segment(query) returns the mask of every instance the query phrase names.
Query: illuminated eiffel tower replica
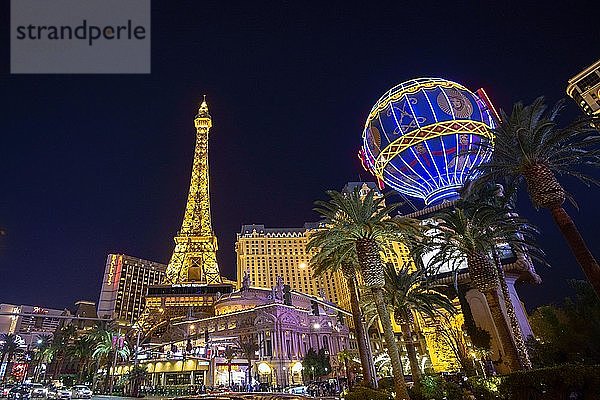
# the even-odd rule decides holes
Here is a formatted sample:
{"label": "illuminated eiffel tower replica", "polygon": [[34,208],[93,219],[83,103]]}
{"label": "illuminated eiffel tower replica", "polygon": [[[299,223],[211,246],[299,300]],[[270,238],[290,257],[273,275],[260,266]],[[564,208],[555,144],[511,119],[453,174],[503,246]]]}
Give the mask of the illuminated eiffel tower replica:
{"label": "illuminated eiffel tower replica", "polygon": [[214,314],[213,305],[220,295],[232,292],[233,286],[225,282],[221,276],[216,257],[217,239],[212,229],[209,190],[208,138],[212,121],[205,98],[194,120],[196,131],[196,141],[189,193],[181,229],[174,238],[175,248],[167,269],[163,284],[150,286],[146,298],[146,307],[135,327],[140,330],[143,337],[170,340],[177,336],[172,324],[186,319],[207,317]]}

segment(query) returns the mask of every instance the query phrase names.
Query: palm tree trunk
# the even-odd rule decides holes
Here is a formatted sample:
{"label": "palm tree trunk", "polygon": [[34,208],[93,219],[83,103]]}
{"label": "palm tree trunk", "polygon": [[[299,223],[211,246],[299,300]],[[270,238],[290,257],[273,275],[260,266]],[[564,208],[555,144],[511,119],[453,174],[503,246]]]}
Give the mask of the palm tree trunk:
{"label": "palm tree trunk", "polygon": [[111,351],[109,355],[107,355],[106,370],[106,375],[104,381],[104,391],[110,395],[112,395],[112,393],[108,393],[109,387],[109,380],[113,379],[112,378],[111,376],[110,369],[111,368],[113,363],[112,361],[114,352]]}
{"label": "palm tree trunk", "polygon": [[13,352],[9,352],[8,355],[7,359],[7,363],[5,371],[5,377],[9,374],[13,375],[12,374],[12,370],[13,362],[12,362],[14,354]]}
{"label": "palm tree trunk", "polygon": [[574,222],[562,206],[550,208],[550,211],[554,220],[587,278],[591,285],[592,285],[597,296],[600,297],[600,266],[587,246],[583,238],[579,232]]}
{"label": "palm tree trunk", "polygon": [[348,357],[344,357],[344,366],[345,372],[348,388],[349,390],[352,389],[350,373],[349,366]]}
{"label": "palm tree trunk", "polygon": [[419,366],[416,349],[412,337],[412,332],[409,323],[401,323],[400,326],[401,326],[404,339],[404,343],[406,348],[412,375],[413,381],[417,384],[421,381],[421,372]]}
{"label": "palm tree trunk", "polygon": [[[0,359],[0,367],[1,367],[3,363],[7,353],[6,352],[2,352]],[[2,378],[2,383],[6,382],[5,381],[8,369],[6,367],[4,374]],[[7,366],[8,368],[8,364],[7,362]]]}
{"label": "palm tree trunk", "polygon": [[525,369],[531,369],[532,365],[529,356],[521,328],[517,318],[513,304],[511,300],[510,293],[507,285],[503,268],[500,259],[496,250],[494,250],[494,258],[497,270],[507,315],[508,315],[513,336],[516,345],[519,358],[520,366]]}
{"label": "palm tree trunk", "polygon": [[251,359],[248,359],[247,362],[248,362],[247,369],[247,386],[249,389],[250,392],[252,387],[251,374],[251,367],[252,369]]}
{"label": "palm tree trunk", "polygon": [[374,364],[367,331],[362,320],[362,313],[360,307],[357,286],[355,277],[351,277],[347,282],[350,294],[350,303],[355,330],[358,348],[364,379],[368,386],[372,388],[377,388],[377,381],[373,373],[374,369]]}
{"label": "palm tree trunk", "polygon": [[410,400],[403,372],[402,364],[400,358],[397,345],[392,326],[390,316],[384,301],[383,290],[379,287],[372,287],[371,290],[372,291],[378,314],[384,333],[385,341],[392,367],[396,394],[396,399],[401,400]]}
{"label": "palm tree trunk", "polygon": [[410,400],[405,381],[397,344],[394,334],[390,318],[390,314],[384,301],[383,287],[385,284],[383,269],[383,263],[379,252],[380,248],[376,241],[368,238],[363,238],[356,241],[356,251],[358,260],[361,267],[361,272],[366,285],[371,290],[377,310],[378,316],[384,332],[385,341],[389,356],[391,361],[396,394],[396,400]]}
{"label": "palm tree trunk", "polygon": [[509,370],[509,373],[520,369],[519,356],[512,336],[510,332],[509,326],[503,313],[500,305],[499,296],[497,290],[493,289],[494,290],[487,290],[484,294],[490,310],[491,315],[499,337],[500,342],[504,352]]}

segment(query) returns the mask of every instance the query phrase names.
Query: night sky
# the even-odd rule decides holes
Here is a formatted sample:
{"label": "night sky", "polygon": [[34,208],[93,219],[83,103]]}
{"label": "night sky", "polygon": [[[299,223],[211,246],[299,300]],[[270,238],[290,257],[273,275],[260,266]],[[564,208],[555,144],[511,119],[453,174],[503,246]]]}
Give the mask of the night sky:
{"label": "night sky", "polygon": [[[81,299],[97,301],[107,253],[116,252],[167,263],[173,248],[173,236],[180,227],[187,195],[195,135],[193,119],[202,95],[206,94],[213,120],[210,141],[211,190],[213,225],[221,246],[218,255],[222,272],[232,279],[235,275],[234,239],[242,224],[259,223],[272,227],[297,227],[316,218],[311,205],[329,189],[340,189],[346,182],[369,178],[356,157],[364,121],[373,103],[391,86],[414,77],[433,76],[455,80],[474,90],[483,86],[498,108],[509,108],[517,100],[530,101],[542,94],[552,103],[564,96],[567,79],[598,59],[600,38],[596,2],[550,2],[537,6],[483,2],[460,6],[451,1],[428,7],[421,2],[365,3],[364,8],[349,8],[348,2],[268,2],[245,2],[245,6],[211,5],[203,1],[152,1],[152,73],[148,75],[9,75],[9,1],[0,5],[0,227],[7,229],[0,246],[0,302],[63,308]],[[565,279],[583,277],[547,212],[533,210],[524,194],[518,210],[539,226],[552,268],[537,268],[545,281],[539,287],[523,286],[520,292],[528,308],[547,302],[558,301],[570,293]],[[578,201],[579,209],[568,208],[596,256],[600,256],[598,230],[600,191],[566,179],[565,185]],[[580,113],[571,100],[564,122]]]}

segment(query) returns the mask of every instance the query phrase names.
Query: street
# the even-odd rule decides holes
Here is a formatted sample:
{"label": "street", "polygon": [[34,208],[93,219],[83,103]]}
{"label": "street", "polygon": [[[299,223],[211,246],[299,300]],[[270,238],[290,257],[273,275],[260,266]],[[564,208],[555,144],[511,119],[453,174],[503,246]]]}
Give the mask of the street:
{"label": "street", "polygon": [[[118,396],[98,395],[94,395],[91,400],[131,400],[131,397]],[[340,397],[327,396],[321,397],[310,397],[306,396],[307,399],[324,400],[336,400]],[[149,400],[160,400],[172,398],[174,397],[149,396],[148,396],[142,399]],[[277,393],[273,393],[274,396]]]}

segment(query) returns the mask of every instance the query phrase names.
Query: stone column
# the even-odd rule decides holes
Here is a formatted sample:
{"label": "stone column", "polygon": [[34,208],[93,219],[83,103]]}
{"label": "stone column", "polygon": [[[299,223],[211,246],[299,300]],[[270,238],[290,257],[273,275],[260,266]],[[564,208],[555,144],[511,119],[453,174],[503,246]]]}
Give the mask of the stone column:
{"label": "stone column", "polygon": [[[504,351],[499,340],[497,331],[495,326],[486,300],[484,295],[475,289],[471,289],[466,292],[465,297],[468,303],[476,325],[480,328],[485,329],[491,335],[491,360],[498,360]],[[503,372],[500,365],[499,372]]]}

